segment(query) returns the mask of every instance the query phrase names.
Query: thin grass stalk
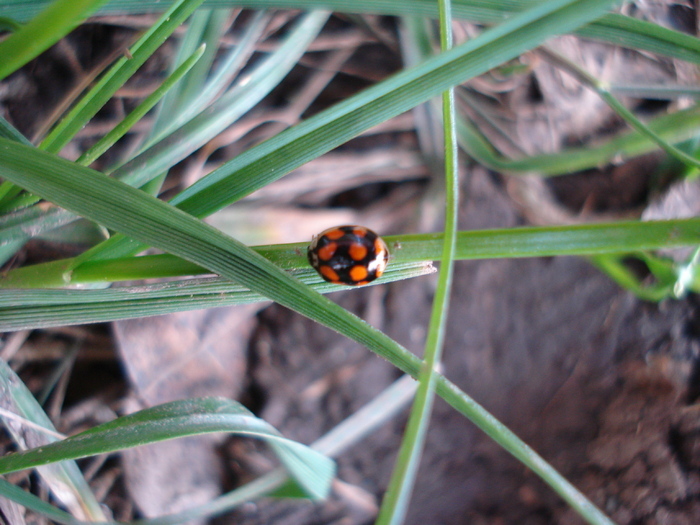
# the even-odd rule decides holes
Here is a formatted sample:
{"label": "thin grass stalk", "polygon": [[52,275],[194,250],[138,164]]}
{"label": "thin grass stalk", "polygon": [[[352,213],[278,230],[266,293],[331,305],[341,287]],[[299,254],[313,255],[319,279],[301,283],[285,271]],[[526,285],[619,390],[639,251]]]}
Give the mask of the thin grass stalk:
{"label": "thin grass stalk", "polygon": [[[438,374],[436,369],[441,361],[447,318],[456,246],[457,218],[459,198],[459,174],[454,87],[442,93],[442,106],[444,149],[445,193],[445,219],[442,252],[437,288],[433,302],[423,361],[418,379],[419,385],[399,451],[396,465],[377,520],[378,525],[399,525],[405,520],[411,495],[416,479],[432,411]],[[443,53],[453,46],[451,0],[439,0],[440,42]]]}
{"label": "thin grass stalk", "polygon": [[665,140],[643,123],[629,110],[613,96],[607,83],[601,81],[576,64],[559,54],[546,47],[542,47],[540,52],[552,62],[564,68],[581,82],[593,90],[624,120],[635,130],[652,141],[671,156],[689,166],[700,168],[700,161],[677,148]]}

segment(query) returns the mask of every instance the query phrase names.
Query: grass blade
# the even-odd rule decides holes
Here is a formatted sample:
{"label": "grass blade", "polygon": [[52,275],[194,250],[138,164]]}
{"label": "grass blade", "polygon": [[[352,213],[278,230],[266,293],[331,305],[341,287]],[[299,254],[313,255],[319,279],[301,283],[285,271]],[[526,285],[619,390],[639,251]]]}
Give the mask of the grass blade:
{"label": "grass blade", "polygon": [[0,62],[0,81],[36,57],[67,34],[99,7],[106,0],[59,0],[47,5],[45,10],[38,14],[28,23],[13,33],[5,40],[0,43],[0,56],[4,58]]}
{"label": "grass blade", "polygon": [[[41,328],[138,318],[199,309],[247,304],[268,301],[265,297],[246,288],[221,279],[193,279],[184,282],[180,281],[162,284],[99,290],[7,290],[0,292],[0,332],[34,328]],[[394,264],[379,280],[370,284],[377,285],[434,272],[433,266],[420,263]],[[294,273],[298,279],[320,293],[340,291],[343,287],[320,281],[315,271],[310,270]]]}
{"label": "grass blade", "polygon": [[[457,221],[459,198],[459,172],[454,91],[450,89],[442,94],[442,111],[444,146],[445,194],[445,222],[438,283],[433,301],[428,333],[426,339],[421,370],[418,378],[419,384],[399,451],[397,461],[377,519],[379,525],[404,523],[418,470],[434,402],[434,395],[437,382],[437,368],[440,364],[446,327],[456,247]],[[451,5],[450,0],[440,0],[438,4],[440,12],[440,42],[442,51],[450,49],[453,42]]]}
{"label": "grass blade", "polygon": [[[54,496],[75,514],[85,519],[98,520],[106,519],[100,506],[75,462],[70,461],[60,464],[47,466],[38,470],[39,475],[44,479]],[[49,418],[25,385],[10,368],[5,361],[0,360],[0,387],[4,395],[4,402],[12,403],[7,409],[17,414],[23,418],[43,428],[56,432],[55,428]],[[14,423],[4,418],[4,425],[20,448],[25,441]],[[44,443],[49,443],[57,439],[48,434],[39,434],[34,432],[35,439],[40,440]]]}
{"label": "grass blade", "polygon": [[265,440],[275,451],[289,473],[306,493],[313,498],[323,498],[327,493],[335,472],[334,462],[324,456],[300,444],[284,438],[271,426],[251,413],[237,402],[222,398],[201,398],[173,402],[149,408],[117,419],[60,441],[0,458],[0,473],[7,473],[57,462],[117,451],[137,446],[175,438],[217,432],[230,432]]}
{"label": "grass blade", "polygon": [[123,136],[149,111],[159,102],[162,98],[197,62],[202,56],[206,47],[202,45],[177,68],[173,72],[160,86],[149,95],[113,129],[103,137],[78,159],[76,162],[82,165],[89,165],[98,158]]}
{"label": "grass blade", "polygon": [[[171,203],[196,217],[204,217],[276,180],[303,164],[327,152],[369,128],[412,108],[454,85],[486,71],[492,67],[538,45],[549,36],[573,29],[600,14],[610,2],[589,0],[585,2],[559,1],[546,2],[538,8],[515,17],[474,39],[426,61],[422,64],[398,74],[287,130],[238,156],[194,184],[173,199]],[[111,258],[138,253],[146,246],[118,236],[83,254],[81,261],[97,258]]]}
{"label": "grass blade", "polygon": [[96,114],[113,95],[155,51],[192,13],[204,0],[178,0],[164,14],[139,40],[130,50],[130,57],[123,57],[105,74],[89,93],[83,97],[42,142],[41,148],[51,152],[59,152],[90,119]]}
{"label": "grass blade", "polygon": [[[590,255],[641,252],[667,248],[700,244],[700,218],[663,221],[634,221],[577,225],[462,231],[457,234],[456,259],[463,260],[569,255]],[[76,264],[76,259],[66,259],[13,269],[0,276],[0,288],[60,288],[72,284],[107,283],[117,281],[199,275],[210,273],[207,269],[169,254],[94,260]],[[392,261],[389,272],[398,264],[437,260],[441,254],[442,234],[416,234],[384,237],[392,249]],[[308,268],[308,263],[304,253],[309,243],[292,243],[251,248],[280,267],[288,270]]]}

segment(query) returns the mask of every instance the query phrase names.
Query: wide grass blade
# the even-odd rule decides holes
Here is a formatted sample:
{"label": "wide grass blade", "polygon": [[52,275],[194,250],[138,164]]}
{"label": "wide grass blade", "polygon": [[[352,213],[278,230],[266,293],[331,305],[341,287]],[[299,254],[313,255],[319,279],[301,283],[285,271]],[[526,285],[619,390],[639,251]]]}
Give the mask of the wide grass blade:
{"label": "wide grass blade", "polygon": [[256,417],[237,402],[222,398],[201,398],[173,402],[149,408],[117,419],[60,441],[0,458],[0,470],[2,474],[62,461],[118,451],[133,447],[175,438],[217,432],[228,432],[263,439],[271,446],[290,475],[308,496],[315,499],[320,499],[326,496],[335,473],[335,467],[333,461],[303,445],[284,438],[266,422]]}
{"label": "wide grass blade", "polygon": [[27,24],[20,28],[0,43],[0,81],[36,57],[67,34],[84,20],[107,0],[57,0],[50,4]]}
{"label": "wide grass blade", "polygon": [[[34,328],[41,328],[138,318],[199,309],[247,304],[268,301],[266,297],[225,280],[214,278],[210,279],[195,279],[141,286],[91,290],[10,290],[0,291],[0,332]],[[434,271],[432,265],[421,263],[396,263],[378,280],[371,282],[371,286],[424,275]],[[322,282],[314,270],[295,272],[296,277],[316,291],[323,294],[343,290],[343,286]]]}
{"label": "wide grass blade", "polygon": [[[463,231],[457,233],[456,259],[465,260],[497,258],[547,257],[561,255],[588,255],[642,252],[666,248],[700,244],[700,218],[663,221],[623,221],[612,223]],[[77,264],[75,259],[66,259],[13,269],[0,276],[0,288],[56,288],[74,284],[107,283],[116,281],[200,275],[212,272],[198,265],[169,254],[95,260]],[[442,233],[383,236],[391,248],[392,257],[388,275],[391,275],[397,264],[437,260],[441,255]],[[309,268],[305,253],[309,243],[292,243],[251,248],[280,267],[289,270]]]}

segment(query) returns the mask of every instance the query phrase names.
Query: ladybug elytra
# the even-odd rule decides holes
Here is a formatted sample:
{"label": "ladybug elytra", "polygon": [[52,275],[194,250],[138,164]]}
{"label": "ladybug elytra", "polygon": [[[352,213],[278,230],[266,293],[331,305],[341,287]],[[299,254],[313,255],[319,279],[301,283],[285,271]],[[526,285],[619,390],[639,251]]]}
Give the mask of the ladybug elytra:
{"label": "ladybug elytra", "polygon": [[388,250],[384,241],[374,232],[362,226],[346,225],[327,229],[313,238],[308,250],[308,258],[310,263],[325,280],[334,284],[357,285],[364,285],[374,280],[382,275],[388,263]]}

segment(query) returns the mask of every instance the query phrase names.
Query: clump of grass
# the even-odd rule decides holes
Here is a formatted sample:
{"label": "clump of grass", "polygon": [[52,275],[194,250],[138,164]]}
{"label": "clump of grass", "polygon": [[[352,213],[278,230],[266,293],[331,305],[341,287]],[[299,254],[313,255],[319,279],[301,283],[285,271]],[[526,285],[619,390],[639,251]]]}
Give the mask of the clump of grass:
{"label": "clump of grass", "polygon": [[[263,13],[252,17],[238,45],[216,63],[213,58],[221,31],[219,12],[201,8],[202,0],[179,0],[76,103],[38,146],[33,146],[6,121],[0,119],[0,214],[0,257],[7,262],[32,237],[84,217],[114,232],[113,236],[75,257],[8,271],[0,281],[0,325],[5,331],[148,316],[153,314],[272,299],[360,343],[421,382],[412,433],[398,466],[395,504],[385,507],[382,522],[398,522],[403,515],[434,391],[536,473],[590,523],[610,523],[606,516],[507,428],[434,369],[439,353],[427,365],[393,340],[320,294],[336,289],[310,272],[301,245],[249,247],[200,220],[265,186],[372,127],[430,100],[459,84],[539,46],[553,35],[572,33],[700,63],[700,42],[692,37],[619,15],[606,14],[614,2],[598,0],[562,0],[527,3],[464,1],[452,5],[452,16],[469,18],[489,26],[477,38],[451,48],[444,39],[442,51],[241,153],[164,203],[157,198],[167,171],[251,110],[296,64],[331,14],[320,9],[300,15],[276,50],[238,76],[269,18]],[[699,162],[673,145],[697,133],[698,113],[695,107],[642,124],[613,98],[612,91],[581,70],[578,78],[592,86],[634,129],[592,150],[516,159],[503,157],[467,120],[455,115],[448,95],[444,122],[448,148],[448,219],[444,234],[391,237],[393,267],[379,283],[425,275],[430,262],[444,258],[429,340],[433,349],[439,349],[450,282],[448,268],[457,259],[575,255],[592,256],[599,267],[644,298],[659,299],[700,289],[696,254],[683,263],[672,263],[650,253],[656,249],[700,244],[700,219],[455,232],[454,141],[484,165],[510,173],[524,172],[552,176],[603,164],[618,155],[635,155],[660,147],[686,164],[692,175]],[[312,449],[284,440],[274,430],[230,400],[202,399],[155,407],[37,449],[0,458],[0,474],[161,440],[207,432],[248,432],[270,442],[288,473],[275,472],[200,509],[154,522],[175,523],[220,512],[250,498],[266,494],[323,498],[334,473],[332,464]],[[75,162],[57,155],[166,39],[189,18],[177,60],[162,87],[107,136]],[[98,8],[102,2],[57,1],[41,12],[35,3],[2,5],[6,17],[27,22],[0,44],[0,78],[12,73]],[[136,153],[103,172],[88,168],[158,102],[161,106],[149,138]],[[417,0],[382,4],[324,1],[323,6],[360,12],[384,9],[386,14],[438,16],[437,4]],[[57,510],[4,482],[0,493],[60,522],[105,518],[96,510],[76,516]],[[143,285],[136,289],[75,290],[71,287],[150,278],[187,276],[176,284]],[[658,280],[650,289],[623,270],[620,254],[642,258]],[[98,509],[75,468],[67,473],[81,507]],[[111,1],[104,9],[134,12],[160,8],[158,2]],[[21,415],[45,428],[50,424],[35,406]],[[32,406],[31,396],[21,387],[11,391],[17,405]],[[163,251],[166,255],[135,257],[149,246]],[[441,25],[444,37],[450,18],[445,1]],[[304,8],[320,7],[320,2],[306,1],[294,5]],[[321,449],[328,453],[339,450],[324,441]],[[396,406],[383,410],[382,418],[391,417]],[[400,384],[405,397],[413,394],[410,387]],[[6,385],[17,382],[6,370]],[[220,278],[202,279],[203,273],[216,274]],[[56,206],[38,205],[40,199]]]}

